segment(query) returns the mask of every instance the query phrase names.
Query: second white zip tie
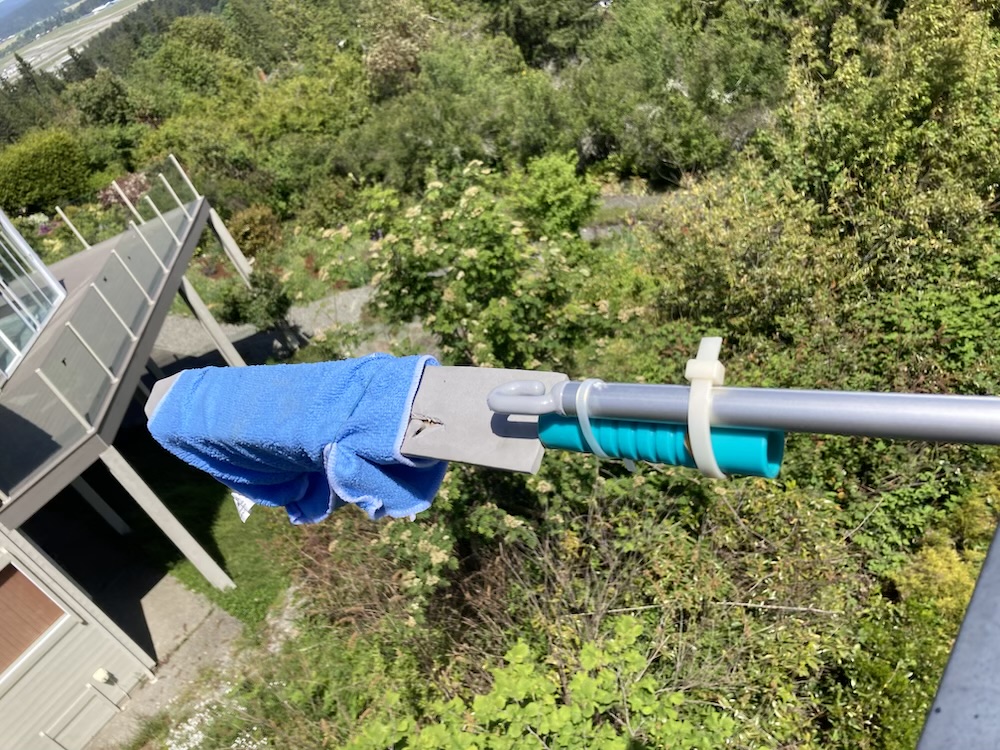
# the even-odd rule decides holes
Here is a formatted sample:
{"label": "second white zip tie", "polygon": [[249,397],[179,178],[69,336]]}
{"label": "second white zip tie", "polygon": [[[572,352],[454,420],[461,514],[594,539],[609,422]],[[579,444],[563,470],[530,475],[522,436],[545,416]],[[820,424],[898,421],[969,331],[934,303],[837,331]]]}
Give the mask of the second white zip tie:
{"label": "second white zip tie", "polygon": [[702,337],[696,358],[688,361],[684,375],[691,382],[688,407],[688,434],[692,456],[698,469],[708,477],[722,479],[727,478],[716,462],[711,441],[711,420],[712,390],[714,386],[721,386],[724,382],[725,368],[718,359],[721,349],[722,337]]}

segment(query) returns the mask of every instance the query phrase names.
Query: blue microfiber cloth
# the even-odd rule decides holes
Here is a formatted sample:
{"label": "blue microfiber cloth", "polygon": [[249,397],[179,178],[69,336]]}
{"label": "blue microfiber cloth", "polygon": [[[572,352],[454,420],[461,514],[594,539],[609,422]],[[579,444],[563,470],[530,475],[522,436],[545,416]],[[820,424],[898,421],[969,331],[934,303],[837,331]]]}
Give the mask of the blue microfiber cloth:
{"label": "blue microfiber cloth", "polygon": [[156,407],[148,425],[153,437],[171,453],[211,475],[237,493],[260,505],[285,507],[293,524],[319,522],[344,503],[353,503],[365,510],[372,519],[409,516],[428,508],[442,481],[446,462],[405,457],[400,452],[412,405],[425,366],[438,364],[429,356],[394,357],[378,353],[364,358],[325,363],[185,370]]}

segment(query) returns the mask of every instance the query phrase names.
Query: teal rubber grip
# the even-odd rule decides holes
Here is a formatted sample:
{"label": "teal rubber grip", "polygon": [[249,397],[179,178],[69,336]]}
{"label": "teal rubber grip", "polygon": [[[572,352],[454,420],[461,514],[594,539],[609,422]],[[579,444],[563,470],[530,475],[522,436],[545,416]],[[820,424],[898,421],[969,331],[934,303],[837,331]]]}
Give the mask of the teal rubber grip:
{"label": "teal rubber grip", "polygon": [[[599,419],[591,419],[591,426],[597,442],[610,457],[697,468],[686,442],[686,424]],[[784,433],[780,431],[754,428],[712,427],[711,434],[713,452],[719,468],[727,474],[775,478],[780,470],[784,449]],[[538,428],[540,440],[545,447],[582,452],[590,452],[578,422],[575,418],[549,414],[539,416]]]}

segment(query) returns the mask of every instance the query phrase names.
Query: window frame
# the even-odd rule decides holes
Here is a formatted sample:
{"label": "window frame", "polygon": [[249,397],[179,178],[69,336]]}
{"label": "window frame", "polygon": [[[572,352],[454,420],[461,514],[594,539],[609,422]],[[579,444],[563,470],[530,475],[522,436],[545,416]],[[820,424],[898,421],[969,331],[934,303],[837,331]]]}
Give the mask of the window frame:
{"label": "window frame", "polygon": [[24,564],[17,560],[6,550],[0,548],[0,571],[12,567],[27,578],[38,590],[58,607],[61,613],[9,666],[0,673],[0,698],[22,678],[44,655],[56,643],[77,623],[77,619],[68,611],[66,606],[53,595]]}

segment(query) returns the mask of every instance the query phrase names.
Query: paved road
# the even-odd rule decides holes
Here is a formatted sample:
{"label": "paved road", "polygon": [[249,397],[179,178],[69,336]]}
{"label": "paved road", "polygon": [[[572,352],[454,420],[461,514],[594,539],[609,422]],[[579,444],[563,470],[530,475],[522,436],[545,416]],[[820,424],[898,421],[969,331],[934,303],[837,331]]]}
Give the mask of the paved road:
{"label": "paved road", "polygon": [[12,72],[17,73],[13,55],[15,51],[36,69],[55,71],[69,58],[67,53],[68,47],[82,48],[90,38],[119,20],[144,0],[119,0],[115,4],[94,14],[90,14],[54,30],[0,58],[0,75],[7,78]]}

